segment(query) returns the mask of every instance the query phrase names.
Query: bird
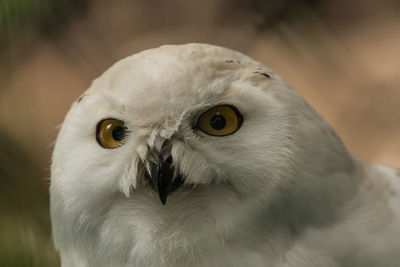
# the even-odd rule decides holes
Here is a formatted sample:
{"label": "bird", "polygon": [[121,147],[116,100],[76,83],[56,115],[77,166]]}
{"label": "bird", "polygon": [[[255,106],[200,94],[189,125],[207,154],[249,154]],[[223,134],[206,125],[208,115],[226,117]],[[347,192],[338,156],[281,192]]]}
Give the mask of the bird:
{"label": "bird", "polygon": [[283,78],[261,63],[237,51],[209,44],[190,43],[177,45],[165,45],[140,52],[119,61],[103,73],[73,104],[60,128],[52,154],[50,186],[50,210],[54,245],[59,253],[62,267],[195,266],[346,267],[400,267],[400,173],[396,168],[366,162],[350,153],[333,129]]}

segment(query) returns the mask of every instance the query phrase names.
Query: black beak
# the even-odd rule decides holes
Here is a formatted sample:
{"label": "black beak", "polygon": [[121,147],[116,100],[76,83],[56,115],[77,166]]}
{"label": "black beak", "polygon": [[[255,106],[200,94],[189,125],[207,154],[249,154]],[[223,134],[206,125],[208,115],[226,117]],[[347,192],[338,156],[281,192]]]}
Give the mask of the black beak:
{"label": "black beak", "polygon": [[163,145],[161,151],[151,150],[150,149],[148,159],[150,163],[150,167],[149,182],[152,187],[158,194],[162,204],[165,205],[166,201],[168,195],[173,192],[183,184],[184,181],[183,176],[176,172],[172,164],[173,163],[173,159],[171,155],[171,145],[167,140]]}

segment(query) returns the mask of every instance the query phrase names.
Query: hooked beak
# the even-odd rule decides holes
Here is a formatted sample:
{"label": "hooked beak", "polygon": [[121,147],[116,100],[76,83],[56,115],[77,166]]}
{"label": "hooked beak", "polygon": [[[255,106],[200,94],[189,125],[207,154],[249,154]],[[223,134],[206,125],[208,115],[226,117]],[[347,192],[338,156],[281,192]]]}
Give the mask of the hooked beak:
{"label": "hooked beak", "polygon": [[161,151],[151,150],[149,152],[148,157],[150,168],[150,173],[146,175],[149,181],[151,186],[158,194],[162,204],[165,205],[166,201],[168,195],[173,192],[181,186],[184,182],[184,178],[180,174],[176,172],[172,164],[173,163],[173,159],[171,155],[171,150],[172,146],[167,140],[163,145]]}

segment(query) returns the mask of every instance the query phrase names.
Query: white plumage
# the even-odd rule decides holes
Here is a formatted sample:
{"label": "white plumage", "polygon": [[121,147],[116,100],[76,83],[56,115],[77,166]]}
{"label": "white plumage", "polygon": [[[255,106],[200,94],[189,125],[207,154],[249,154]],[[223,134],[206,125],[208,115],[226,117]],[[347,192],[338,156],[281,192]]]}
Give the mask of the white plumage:
{"label": "white plumage", "polygon": [[118,62],[97,79],[78,101],[74,103],[63,124],[55,145],[51,173],[51,214],[55,246],[60,253],[63,267],[193,266],[348,267],[400,267],[400,176],[398,171],[389,167],[367,164],[349,154],[330,126],[281,78],[268,68],[244,55],[228,49],[204,44],[188,44],[151,49],[129,57]]}

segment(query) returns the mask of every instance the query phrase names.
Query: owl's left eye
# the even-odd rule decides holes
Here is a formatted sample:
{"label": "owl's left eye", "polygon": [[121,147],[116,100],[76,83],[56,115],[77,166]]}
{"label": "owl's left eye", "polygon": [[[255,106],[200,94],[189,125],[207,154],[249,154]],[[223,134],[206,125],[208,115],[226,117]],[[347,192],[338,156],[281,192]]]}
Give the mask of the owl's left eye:
{"label": "owl's left eye", "polygon": [[237,131],[240,127],[243,121],[242,116],[236,107],[229,105],[221,105],[212,108],[203,113],[199,118],[197,124],[197,128],[209,135],[216,136],[224,136],[229,135]]}
{"label": "owl's left eye", "polygon": [[127,128],[124,122],[120,120],[110,118],[108,119],[104,119],[100,121],[97,125],[96,132],[96,139],[100,146],[107,149],[116,148],[120,146],[124,143],[127,132]]}

